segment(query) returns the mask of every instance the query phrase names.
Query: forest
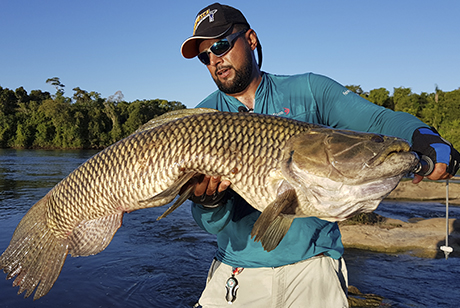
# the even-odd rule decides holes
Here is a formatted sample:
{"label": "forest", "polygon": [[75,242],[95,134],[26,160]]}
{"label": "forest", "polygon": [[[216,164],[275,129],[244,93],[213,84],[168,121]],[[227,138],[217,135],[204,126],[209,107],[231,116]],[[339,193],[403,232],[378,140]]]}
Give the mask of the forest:
{"label": "forest", "polygon": [[[187,108],[181,102],[157,99],[149,100],[145,99],[128,102],[124,101],[123,95],[120,91],[105,99],[97,92],[89,92],[78,87],[74,88],[72,97],[65,97],[64,86],[57,77],[53,77],[45,81],[56,89],[55,95],[39,90],[33,90],[29,93],[22,87],[18,87],[15,91],[0,86],[0,148],[37,149],[101,149],[127,136],[136,130],[140,125],[157,116],[169,111]],[[453,143],[454,147],[460,150],[460,88],[449,92],[444,92],[436,87],[434,92],[417,94],[412,92],[410,88],[401,87],[393,89],[393,93],[384,88],[374,89],[366,92],[358,85],[348,85],[347,88],[375,104],[397,111],[407,112],[416,116],[424,122],[436,128],[444,138]]]}
{"label": "forest", "polygon": [[101,149],[131,134],[141,125],[153,118],[166,112],[186,108],[186,106],[179,102],[156,99],[152,100],[138,100],[131,102],[124,101],[122,93],[118,92],[107,98],[102,98],[100,94],[94,91],[89,92],[78,87],[74,88],[72,97],[64,96],[64,86],[57,77],[46,80],[56,88],[56,93],[52,95],[48,92],[33,90],[28,93],[21,86],[14,91],[0,86],[0,148],[55,149]]}

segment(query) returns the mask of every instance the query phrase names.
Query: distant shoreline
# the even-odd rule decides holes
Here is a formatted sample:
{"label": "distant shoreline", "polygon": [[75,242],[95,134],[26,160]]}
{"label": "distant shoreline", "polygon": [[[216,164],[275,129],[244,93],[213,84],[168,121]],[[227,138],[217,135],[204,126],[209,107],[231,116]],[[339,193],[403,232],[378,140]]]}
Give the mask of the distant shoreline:
{"label": "distant shoreline", "polygon": [[[423,181],[417,184],[412,184],[411,180],[402,180],[399,184],[390,194],[386,199],[399,200],[408,200],[431,201],[438,201],[442,202],[446,200],[446,181],[433,181],[424,179]],[[449,203],[460,205],[460,184],[457,178],[453,181],[449,181]]]}

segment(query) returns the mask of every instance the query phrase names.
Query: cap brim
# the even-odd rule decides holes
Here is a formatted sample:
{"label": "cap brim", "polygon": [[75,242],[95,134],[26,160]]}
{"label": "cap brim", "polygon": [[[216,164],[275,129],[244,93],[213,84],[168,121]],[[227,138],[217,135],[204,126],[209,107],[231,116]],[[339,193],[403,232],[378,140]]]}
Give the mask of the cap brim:
{"label": "cap brim", "polygon": [[199,53],[197,42],[198,40],[202,40],[215,39],[221,37],[227,33],[231,28],[232,27],[230,27],[226,29],[226,30],[219,34],[214,36],[193,36],[189,38],[184,41],[181,47],[181,52],[184,58],[190,59],[196,57]]}

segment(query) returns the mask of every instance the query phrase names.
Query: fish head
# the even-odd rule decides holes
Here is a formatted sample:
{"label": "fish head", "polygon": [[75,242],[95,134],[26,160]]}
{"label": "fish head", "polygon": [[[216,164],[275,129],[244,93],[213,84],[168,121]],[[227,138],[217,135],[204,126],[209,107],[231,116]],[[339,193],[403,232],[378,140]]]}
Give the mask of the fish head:
{"label": "fish head", "polygon": [[315,128],[308,133],[300,134],[290,139],[285,150],[287,158],[282,168],[282,172],[286,179],[296,188],[299,198],[303,200],[297,212],[299,216],[314,216],[331,221],[340,221],[362,212],[370,212],[376,209],[381,200],[389,194],[397,185],[402,177],[413,169],[418,161],[417,155],[410,151],[410,146],[408,142],[399,138],[370,133],[364,133],[346,130],[338,130],[327,128]]}
{"label": "fish head", "polygon": [[288,143],[289,158],[288,163],[296,165],[296,169],[305,173],[327,178],[346,184],[358,184],[377,179],[398,176],[403,176],[412,170],[418,162],[417,154],[410,151],[410,144],[403,139],[395,137],[371,133],[366,133],[347,130],[341,130],[326,128],[316,128],[307,133],[293,137]]}

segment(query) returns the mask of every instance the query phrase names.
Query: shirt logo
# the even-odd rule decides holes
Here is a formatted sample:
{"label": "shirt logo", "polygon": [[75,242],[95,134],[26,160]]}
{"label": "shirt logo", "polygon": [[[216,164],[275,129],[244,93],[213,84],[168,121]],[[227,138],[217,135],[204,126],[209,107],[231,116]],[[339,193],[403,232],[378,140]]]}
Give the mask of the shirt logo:
{"label": "shirt logo", "polygon": [[282,108],[285,110],[275,113],[271,114],[277,116],[288,115],[290,113],[290,109],[288,108]]}
{"label": "shirt logo", "polygon": [[212,10],[209,9],[197,16],[194,26],[193,35],[195,35],[195,33],[198,27],[205,19],[209,17],[209,21],[210,23],[214,22],[214,17],[215,13],[219,10],[216,9]]}

